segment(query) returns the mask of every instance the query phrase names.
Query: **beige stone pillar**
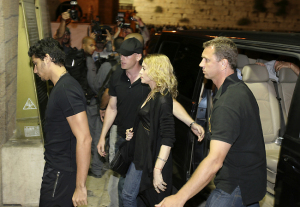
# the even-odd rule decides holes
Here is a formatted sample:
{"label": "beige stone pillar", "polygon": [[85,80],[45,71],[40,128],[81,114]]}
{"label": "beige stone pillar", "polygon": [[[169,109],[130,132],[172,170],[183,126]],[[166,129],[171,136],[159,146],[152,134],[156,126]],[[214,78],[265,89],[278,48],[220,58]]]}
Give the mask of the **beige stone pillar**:
{"label": "beige stone pillar", "polygon": [[[13,132],[16,126],[16,107],[17,73],[17,51],[18,31],[18,6],[19,0],[12,0],[6,1],[2,0],[0,3],[0,153],[1,155],[2,148],[9,138],[13,136]],[[2,186],[2,163],[0,158],[0,186]],[[0,206],[2,203],[2,188],[0,188]]]}

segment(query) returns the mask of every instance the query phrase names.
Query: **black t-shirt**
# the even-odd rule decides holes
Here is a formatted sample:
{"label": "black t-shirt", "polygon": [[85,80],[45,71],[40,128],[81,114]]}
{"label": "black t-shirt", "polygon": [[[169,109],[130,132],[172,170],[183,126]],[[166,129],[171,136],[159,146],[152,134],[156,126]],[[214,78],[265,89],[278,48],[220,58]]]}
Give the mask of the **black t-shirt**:
{"label": "black t-shirt", "polygon": [[129,79],[126,74],[126,71],[118,67],[110,79],[109,94],[113,96],[117,97],[117,115],[114,123],[118,126],[117,131],[118,135],[125,138],[125,133],[126,129],[133,127],[135,119],[138,113],[138,107],[141,103],[141,102],[145,100],[150,91],[150,86],[141,83],[141,79],[136,80],[132,85]]}
{"label": "black t-shirt", "polygon": [[76,138],[73,134],[68,122],[66,118],[74,115],[86,110],[86,102],[85,98],[84,93],[79,83],[71,76],[67,73],[60,78],[52,90],[49,98],[47,107],[46,111],[45,134],[44,144],[45,150],[44,154],[46,163],[52,167],[59,170],[71,172],[76,171]]}
{"label": "black t-shirt", "polygon": [[266,192],[266,156],[263,135],[259,113],[258,105],[254,96],[246,84],[238,79],[235,73],[225,79],[223,84],[218,91],[214,99],[214,103],[209,125],[209,130],[208,134],[211,140],[218,140],[228,143],[232,145],[225,159],[222,167],[217,174],[214,181],[217,188],[219,188],[228,193],[231,194],[236,187],[240,187],[244,206],[252,203],[260,201],[264,196]]}

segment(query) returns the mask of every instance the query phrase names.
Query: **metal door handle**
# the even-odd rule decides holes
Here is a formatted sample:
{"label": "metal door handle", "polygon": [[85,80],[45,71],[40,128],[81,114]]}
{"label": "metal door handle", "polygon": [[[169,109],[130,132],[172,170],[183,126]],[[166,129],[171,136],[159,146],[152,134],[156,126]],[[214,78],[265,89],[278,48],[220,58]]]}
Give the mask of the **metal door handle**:
{"label": "metal door handle", "polygon": [[300,174],[300,170],[298,169],[300,169],[300,165],[298,161],[294,158],[288,155],[283,155],[283,157],[284,161],[290,165],[291,165],[291,166],[296,173]]}

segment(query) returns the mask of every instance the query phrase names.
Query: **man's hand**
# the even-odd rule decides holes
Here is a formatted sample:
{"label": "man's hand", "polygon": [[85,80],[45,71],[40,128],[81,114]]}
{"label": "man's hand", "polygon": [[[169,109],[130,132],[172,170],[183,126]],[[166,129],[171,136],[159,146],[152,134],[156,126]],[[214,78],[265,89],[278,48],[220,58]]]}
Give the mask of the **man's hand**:
{"label": "man's hand", "polygon": [[106,110],[101,110],[100,108],[100,118],[103,123],[104,121],[104,119]]}
{"label": "man's hand", "polygon": [[105,148],[105,138],[101,139],[100,137],[100,139],[97,146],[98,153],[103,157],[107,156],[106,155]]}
{"label": "man's hand", "polygon": [[120,29],[119,25],[121,22],[116,23],[118,24],[117,31],[114,35],[113,39],[114,37],[114,39],[118,37],[121,31],[121,27]]}
{"label": "man's hand", "polygon": [[159,204],[155,205],[155,207],[183,207],[184,203],[182,203],[182,199],[178,198],[179,197],[175,194],[176,195],[172,195],[163,199]]}
{"label": "man's hand", "polygon": [[266,65],[265,64],[260,62],[256,62],[255,64],[266,67]]}
{"label": "man's hand", "polygon": [[108,41],[112,41],[112,36],[108,30],[106,28],[106,37],[107,35],[106,40]]}
{"label": "man's hand", "polygon": [[87,191],[86,187],[76,187],[75,191],[73,195],[72,200],[73,204],[75,207],[83,205],[87,205],[88,201],[87,203]]}
{"label": "man's hand", "polygon": [[66,21],[66,20],[70,19],[70,12],[69,14],[70,9],[66,10],[68,11],[62,13],[62,20]]}
{"label": "man's hand", "polygon": [[297,75],[299,75],[300,71],[300,68],[296,65],[292,63],[288,62],[280,61],[276,61],[274,67],[275,67],[275,71],[277,72],[283,68],[289,68],[293,70],[296,74]]}
{"label": "man's hand", "polygon": [[133,16],[133,19],[135,19],[139,25],[140,27],[144,26],[144,24],[141,19],[141,18],[137,16]]}
{"label": "man's hand", "polygon": [[95,41],[96,37],[96,33],[94,32],[90,34],[90,37],[94,39]]}
{"label": "man's hand", "polygon": [[274,67],[276,72],[277,72],[283,68],[291,68],[291,63],[282,61],[276,61]]}
{"label": "man's hand", "polygon": [[203,128],[203,127],[196,123],[194,123],[193,125],[192,123],[191,129],[193,132],[198,138],[198,140],[199,142],[203,140],[205,133],[204,129]]}

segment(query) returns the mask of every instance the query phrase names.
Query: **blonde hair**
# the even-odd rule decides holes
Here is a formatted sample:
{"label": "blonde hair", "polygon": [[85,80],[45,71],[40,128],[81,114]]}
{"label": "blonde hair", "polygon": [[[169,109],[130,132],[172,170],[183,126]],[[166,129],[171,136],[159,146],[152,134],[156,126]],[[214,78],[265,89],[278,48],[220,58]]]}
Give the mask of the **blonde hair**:
{"label": "blonde hair", "polygon": [[143,61],[147,66],[148,68],[148,76],[156,83],[156,87],[151,91],[150,97],[154,99],[154,94],[155,92],[159,92],[163,95],[165,95],[169,92],[171,94],[172,98],[176,98],[178,93],[177,87],[178,83],[176,78],[174,74],[173,73],[173,67],[169,59],[166,55],[160,54],[153,54],[146,56]]}

